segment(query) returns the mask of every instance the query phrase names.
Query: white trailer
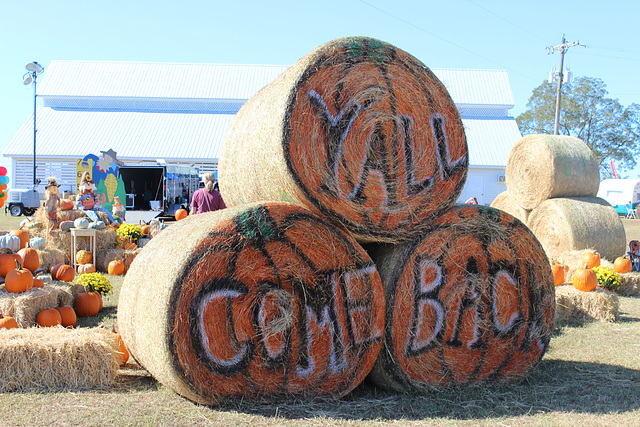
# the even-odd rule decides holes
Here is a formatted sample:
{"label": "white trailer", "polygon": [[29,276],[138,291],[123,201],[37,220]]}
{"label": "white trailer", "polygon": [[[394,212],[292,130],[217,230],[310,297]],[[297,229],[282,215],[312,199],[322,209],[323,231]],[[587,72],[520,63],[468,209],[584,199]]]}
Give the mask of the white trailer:
{"label": "white trailer", "polygon": [[614,207],[619,214],[624,215],[628,214],[626,205],[630,204],[634,207],[640,203],[640,180],[636,179],[606,179],[600,182],[599,190],[597,196],[607,201]]}

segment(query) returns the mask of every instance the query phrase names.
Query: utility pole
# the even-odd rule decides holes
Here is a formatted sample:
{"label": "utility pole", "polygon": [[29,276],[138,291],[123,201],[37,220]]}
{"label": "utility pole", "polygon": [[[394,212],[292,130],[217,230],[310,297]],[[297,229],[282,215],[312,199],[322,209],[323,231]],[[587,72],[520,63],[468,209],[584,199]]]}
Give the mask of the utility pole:
{"label": "utility pole", "polygon": [[559,135],[559,118],[561,106],[561,91],[563,79],[564,54],[570,47],[580,45],[580,42],[566,42],[564,33],[562,36],[562,42],[560,45],[547,47],[548,54],[552,54],[557,50],[561,54],[559,75],[556,101],[555,120],[554,131],[554,135]]}

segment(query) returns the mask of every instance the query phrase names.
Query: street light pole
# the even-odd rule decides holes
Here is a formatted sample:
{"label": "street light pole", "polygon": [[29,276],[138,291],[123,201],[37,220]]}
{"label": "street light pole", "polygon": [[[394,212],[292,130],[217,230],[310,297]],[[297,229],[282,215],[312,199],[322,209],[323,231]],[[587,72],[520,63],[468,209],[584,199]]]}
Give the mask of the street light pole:
{"label": "street light pole", "polygon": [[36,119],[37,105],[37,77],[44,72],[44,68],[38,62],[34,61],[24,65],[28,72],[23,75],[23,84],[26,86],[33,83],[34,99],[33,124],[33,188],[35,189],[39,182],[36,175],[37,166],[36,165],[36,143],[37,123]]}

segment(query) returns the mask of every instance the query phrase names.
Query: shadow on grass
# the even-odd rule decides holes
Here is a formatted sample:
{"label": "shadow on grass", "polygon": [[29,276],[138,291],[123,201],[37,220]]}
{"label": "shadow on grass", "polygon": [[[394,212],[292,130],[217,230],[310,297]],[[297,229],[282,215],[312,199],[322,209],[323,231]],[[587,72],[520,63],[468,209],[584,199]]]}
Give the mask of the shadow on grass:
{"label": "shadow on grass", "polygon": [[366,382],[342,400],[330,400],[260,404],[239,403],[220,406],[211,409],[233,410],[249,414],[271,417],[276,416],[292,419],[304,419],[312,417],[325,417],[341,420],[390,420],[405,419],[412,420],[440,418],[459,420],[470,420],[500,417],[514,417],[553,412],[569,412],[591,414],[622,413],[640,408],[640,371],[623,367],[596,363],[573,362],[557,360],[543,360],[533,373],[523,382],[486,386],[478,386],[420,394],[400,394],[381,390]]}

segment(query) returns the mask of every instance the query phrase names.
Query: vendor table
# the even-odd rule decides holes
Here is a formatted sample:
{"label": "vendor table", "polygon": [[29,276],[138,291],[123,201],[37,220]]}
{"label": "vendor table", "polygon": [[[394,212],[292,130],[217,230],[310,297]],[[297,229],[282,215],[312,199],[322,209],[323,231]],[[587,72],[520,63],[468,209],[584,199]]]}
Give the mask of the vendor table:
{"label": "vendor table", "polygon": [[71,236],[71,264],[75,271],[78,264],[76,261],[77,245],[77,237],[89,237],[89,245],[92,250],[92,256],[95,264],[96,252],[96,239],[97,229],[86,229],[70,228]]}

